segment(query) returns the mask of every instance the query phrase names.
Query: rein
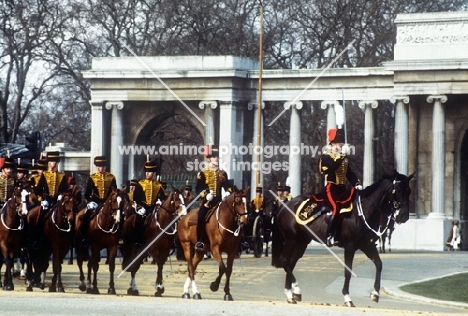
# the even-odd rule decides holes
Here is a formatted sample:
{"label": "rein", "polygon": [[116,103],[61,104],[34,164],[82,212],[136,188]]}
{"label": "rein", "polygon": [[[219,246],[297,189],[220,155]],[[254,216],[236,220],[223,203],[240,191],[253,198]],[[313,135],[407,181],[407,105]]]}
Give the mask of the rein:
{"label": "rein", "polygon": [[[236,237],[238,236],[243,225],[241,224],[239,220],[240,216],[244,216],[249,214],[248,213],[236,214],[236,215],[238,226],[235,231],[232,231],[231,229],[224,227],[221,223],[219,219],[220,207],[220,205],[224,202],[220,202],[222,203],[219,203],[216,211],[216,218],[218,223],[221,228],[231,233]],[[233,202],[233,207],[234,209],[235,205]],[[228,204],[228,207],[230,210],[229,206]]]}
{"label": "rein", "polygon": [[[117,232],[118,228],[118,224],[114,219],[114,222],[112,226],[109,230],[105,230],[100,224],[99,219],[101,213],[108,217],[112,217],[112,211],[110,215],[108,215],[104,214],[104,206],[103,206],[97,215],[97,217],[96,221],[98,226],[103,232],[108,233],[114,234]],[[118,208],[115,210],[119,210]]]}
{"label": "rein", "polygon": [[[361,197],[362,196],[358,195],[358,201],[357,205],[358,211],[358,215],[363,218],[365,224],[369,230],[370,230],[379,237],[380,237],[387,231],[390,221],[399,213],[400,209],[400,203],[398,202],[394,199],[393,202],[393,208],[394,210],[391,215],[387,215],[378,207],[373,203],[371,203],[371,205],[382,213],[387,216],[387,222],[385,228],[380,233],[380,224],[378,231],[377,231],[370,226],[364,214],[362,207]],[[398,182],[394,179],[393,184],[392,197],[395,192],[395,184]],[[390,200],[389,203],[391,202]]]}
{"label": "rein", "polygon": [[[10,198],[4,205],[2,208],[1,213],[1,221],[3,225],[6,229],[16,231],[23,230],[24,226],[24,222],[23,217],[20,216],[20,223],[18,227],[19,228],[12,228],[8,226],[7,225],[5,222],[4,217],[7,210],[5,208],[12,198]],[[17,209],[16,210],[17,212]]]}
{"label": "rein", "polygon": [[[168,235],[173,235],[177,233],[177,227],[174,222],[173,230],[172,232],[168,232],[167,229],[170,227],[162,228],[158,220],[158,213],[160,212],[154,212],[154,214],[156,225],[161,231]],[[162,209],[168,213],[172,216],[176,216],[175,212],[176,212],[177,209],[176,209],[172,212],[166,208],[162,205],[161,204],[160,209]],[[171,202],[170,200],[171,205],[173,205],[175,201],[175,200],[173,196],[175,194],[171,194]]]}
{"label": "rein", "polygon": [[[66,232],[70,232],[72,227],[72,226],[67,216],[66,215],[62,215],[64,219],[66,219],[67,224],[68,222],[68,228],[66,229],[61,228],[57,223],[56,224],[55,217],[56,211],[59,207],[58,205],[56,209],[55,208],[51,216],[51,219],[56,228],[60,231]],[[62,207],[64,203],[63,201],[62,205]]]}

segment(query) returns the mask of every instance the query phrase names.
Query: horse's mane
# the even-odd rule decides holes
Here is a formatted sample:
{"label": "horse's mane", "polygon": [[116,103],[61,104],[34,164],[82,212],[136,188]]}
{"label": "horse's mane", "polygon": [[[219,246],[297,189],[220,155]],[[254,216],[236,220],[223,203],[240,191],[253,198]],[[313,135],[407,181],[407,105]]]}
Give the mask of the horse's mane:
{"label": "horse's mane", "polygon": [[367,197],[373,193],[377,188],[381,186],[382,182],[386,181],[384,180],[388,180],[392,181],[396,178],[395,175],[396,174],[386,174],[388,175],[384,175],[381,179],[362,190],[360,191],[360,195],[363,197]]}

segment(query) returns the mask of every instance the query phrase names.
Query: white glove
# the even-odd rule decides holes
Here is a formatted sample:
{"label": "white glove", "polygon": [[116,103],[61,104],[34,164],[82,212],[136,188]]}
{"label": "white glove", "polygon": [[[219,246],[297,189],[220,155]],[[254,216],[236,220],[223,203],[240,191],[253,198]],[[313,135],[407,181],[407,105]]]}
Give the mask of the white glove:
{"label": "white glove", "polygon": [[143,207],[142,207],[135,212],[142,216],[144,216],[146,213],[146,209]]}
{"label": "white glove", "polygon": [[254,211],[257,213],[259,213],[259,210],[257,209]]}
{"label": "white glove", "polygon": [[214,197],[212,193],[211,192],[206,195],[206,200],[209,201],[213,200]]}
{"label": "white glove", "polygon": [[358,190],[362,190],[363,189],[362,185],[359,184],[355,186],[355,189]]}
{"label": "white glove", "polygon": [[342,154],[349,155],[350,153],[350,148],[349,144],[343,144],[342,148],[341,150]]}
{"label": "white glove", "polygon": [[49,204],[47,200],[43,200],[42,202],[41,200],[41,206],[45,209],[47,209],[49,206]]}
{"label": "white glove", "polygon": [[158,205],[162,205],[162,203],[160,199],[158,199],[155,204]]}
{"label": "white glove", "polygon": [[98,206],[96,202],[92,201],[88,203],[87,204],[87,209],[89,209],[96,210]]}
{"label": "white glove", "polygon": [[61,201],[63,197],[62,195],[59,195],[57,199],[57,201]]}

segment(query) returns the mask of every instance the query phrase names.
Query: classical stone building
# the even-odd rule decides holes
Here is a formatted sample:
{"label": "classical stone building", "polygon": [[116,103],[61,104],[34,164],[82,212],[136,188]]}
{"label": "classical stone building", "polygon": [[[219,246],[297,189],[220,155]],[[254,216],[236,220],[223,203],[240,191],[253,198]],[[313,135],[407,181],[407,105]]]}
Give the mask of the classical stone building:
{"label": "classical stone building", "polygon": [[[365,113],[365,147],[363,171],[364,185],[374,182],[373,139],[373,111],[382,101],[391,100],[395,103],[395,160],[398,171],[405,174],[417,172],[413,183],[412,216],[409,222],[397,227],[392,243],[394,248],[443,250],[451,219],[462,219],[462,232],[467,233],[464,222],[468,219],[468,136],[468,12],[449,13],[405,14],[396,16],[397,40],[394,59],[380,67],[318,70],[263,70],[262,102],[283,101],[285,111],[291,112],[290,146],[301,146],[301,129],[299,117],[303,101],[314,100],[322,102],[322,108],[327,111],[328,127],[336,126],[335,108],[341,101],[343,90],[347,100],[357,100]],[[123,155],[119,146],[144,144],[155,124],[177,114],[185,116],[187,123],[194,125],[206,144],[211,140],[224,146],[256,144],[257,127],[258,81],[258,62],[252,59],[229,56],[183,56],[179,57],[141,57],[95,58],[91,69],[82,74],[91,83],[92,129],[91,159],[96,155],[105,154],[110,156],[112,170],[120,183],[129,178],[144,159],[144,155]],[[254,157],[237,151],[228,151],[221,155],[229,174],[238,186],[255,185],[255,171],[247,172],[237,168],[239,163],[251,162]],[[292,195],[300,194],[300,155],[291,155],[289,160]]]}

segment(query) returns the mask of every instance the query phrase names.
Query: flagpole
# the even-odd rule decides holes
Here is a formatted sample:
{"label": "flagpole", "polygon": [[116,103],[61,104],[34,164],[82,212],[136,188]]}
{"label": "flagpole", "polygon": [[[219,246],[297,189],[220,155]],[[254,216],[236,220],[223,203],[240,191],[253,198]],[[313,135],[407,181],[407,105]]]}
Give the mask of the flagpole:
{"label": "flagpole", "polygon": [[[262,112],[262,81],[263,59],[263,6],[260,0],[260,24],[259,29],[260,27],[259,34],[259,70],[258,93],[257,118],[257,148],[261,148]],[[256,158],[257,162],[256,181],[256,186],[259,187],[260,185],[260,181],[261,151],[257,150]]]}
{"label": "flagpole", "polygon": [[346,112],[345,107],[344,90],[342,86],[342,99],[343,117],[343,128],[344,130],[345,144],[349,143],[347,141],[347,137],[346,120]]}

